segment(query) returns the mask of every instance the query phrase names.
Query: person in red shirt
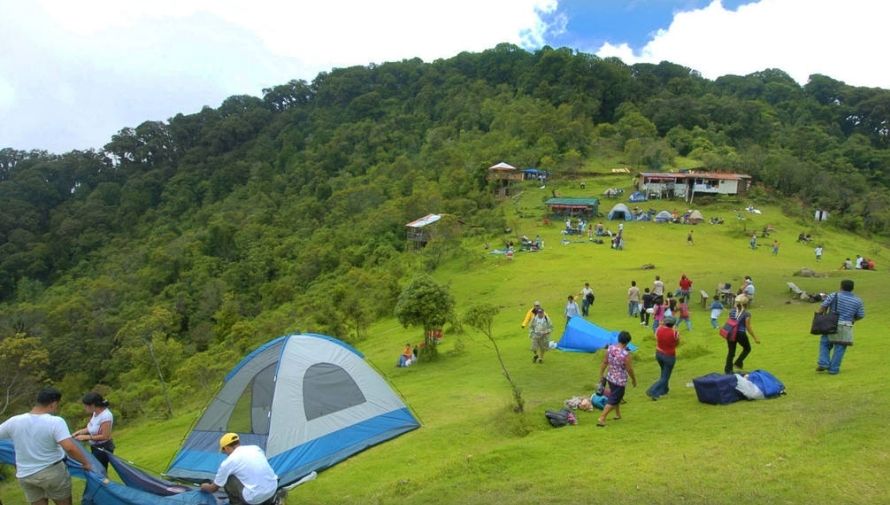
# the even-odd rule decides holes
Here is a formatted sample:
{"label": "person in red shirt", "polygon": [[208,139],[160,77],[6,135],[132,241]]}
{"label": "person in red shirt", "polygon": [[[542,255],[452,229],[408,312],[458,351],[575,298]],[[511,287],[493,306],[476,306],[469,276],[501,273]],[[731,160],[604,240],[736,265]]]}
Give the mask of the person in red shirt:
{"label": "person in red shirt", "polygon": [[692,280],[687,277],[685,273],[680,276],[681,277],[679,281],[679,291],[677,295],[684,298],[689,299],[689,297],[693,283]]}
{"label": "person in red shirt", "polygon": [[676,323],[676,319],[670,316],[664,318],[656,333],[656,360],[660,366],[661,372],[659,379],[645,392],[653,401],[658,399],[669,392],[669,382],[676,360],[676,348],[680,342],[679,332],[673,328]]}

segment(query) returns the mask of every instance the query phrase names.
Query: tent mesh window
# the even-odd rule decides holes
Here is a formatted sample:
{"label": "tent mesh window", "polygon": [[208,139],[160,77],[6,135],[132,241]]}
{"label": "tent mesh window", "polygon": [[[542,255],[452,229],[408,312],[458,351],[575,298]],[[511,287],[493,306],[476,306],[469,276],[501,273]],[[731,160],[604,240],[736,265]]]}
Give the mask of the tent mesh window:
{"label": "tent mesh window", "polygon": [[311,420],[342,410],[365,403],[366,399],[361,390],[349,374],[339,366],[329,363],[318,363],[309,367],[305,373],[303,383],[303,400],[306,419]]}
{"label": "tent mesh window", "polygon": [[239,433],[250,433],[268,435],[270,426],[270,419],[275,379],[275,363],[261,370],[251,381],[233,407],[231,415],[227,424],[227,431]]}

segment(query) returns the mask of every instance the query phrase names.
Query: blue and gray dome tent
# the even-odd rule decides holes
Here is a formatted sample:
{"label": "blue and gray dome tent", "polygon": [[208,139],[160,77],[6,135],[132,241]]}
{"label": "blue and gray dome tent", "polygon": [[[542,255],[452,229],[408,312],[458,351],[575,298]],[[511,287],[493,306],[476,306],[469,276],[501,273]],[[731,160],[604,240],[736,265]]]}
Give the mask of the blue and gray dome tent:
{"label": "blue and gray dome tent", "polygon": [[607,220],[614,220],[618,219],[628,221],[633,220],[633,216],[629,208],[625,204],[621,203],[616,203],[610,211],[607,216]]}
{"label": "blue and gray dome tent", "polygon": [[360,451],[420,427],[419,422],[381,376],[365,362],[363,355],[349,345],[330,337],[316,334],[294,334],[270,341],[247,356],[225,377],[224,385],[200,418],[173,459],[166,475],[195,482],[213,477],[225,456],[219,451],[218,440],[226,432],[238,433],[242,442],[263,448],[283,487],[314,471],[326,468]]}

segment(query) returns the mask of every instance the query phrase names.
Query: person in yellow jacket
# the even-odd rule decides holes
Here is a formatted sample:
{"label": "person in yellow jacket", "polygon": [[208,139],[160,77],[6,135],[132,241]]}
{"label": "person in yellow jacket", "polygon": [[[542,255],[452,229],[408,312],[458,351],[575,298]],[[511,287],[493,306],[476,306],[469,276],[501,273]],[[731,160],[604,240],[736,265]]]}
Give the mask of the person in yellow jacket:
{"label": "person in yellow jacket", "polygon": [[533,306],[527,313],[521,325],[521,328],[525,329],[532,320],[537,310],[542,310],[540,301],[535,301]]}

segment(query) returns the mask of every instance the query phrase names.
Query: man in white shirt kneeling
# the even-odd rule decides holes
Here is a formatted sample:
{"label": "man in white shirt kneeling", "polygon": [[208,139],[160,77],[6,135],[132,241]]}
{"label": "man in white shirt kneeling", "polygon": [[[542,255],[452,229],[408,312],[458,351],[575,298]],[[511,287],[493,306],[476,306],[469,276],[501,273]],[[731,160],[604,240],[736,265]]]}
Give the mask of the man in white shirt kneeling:
{"label": "man in white shirt kneeling", "polygon": [[205,483],[200,486],[203,491],[214,493],[222,487],[225,491],[232,505],[271,505],[276,503],[276,493],[279,479],[269,464],[261,448],[254,445],[240,445],[240,436],[235,433],[227,433],[220,438],[220,450],[227,455],[226,459],[222,462],[212,483]]}

